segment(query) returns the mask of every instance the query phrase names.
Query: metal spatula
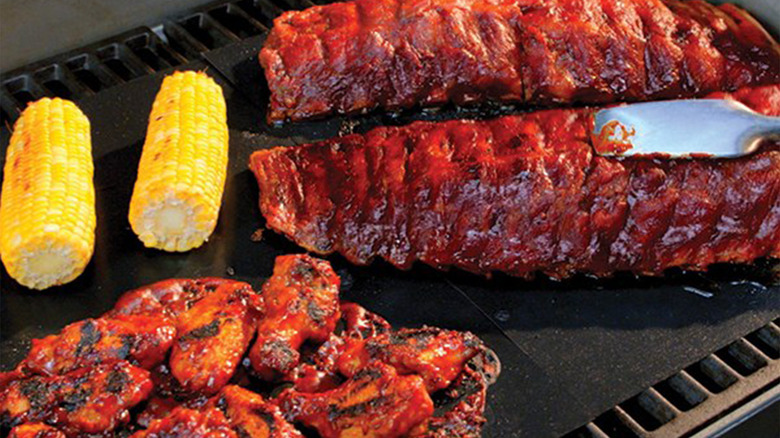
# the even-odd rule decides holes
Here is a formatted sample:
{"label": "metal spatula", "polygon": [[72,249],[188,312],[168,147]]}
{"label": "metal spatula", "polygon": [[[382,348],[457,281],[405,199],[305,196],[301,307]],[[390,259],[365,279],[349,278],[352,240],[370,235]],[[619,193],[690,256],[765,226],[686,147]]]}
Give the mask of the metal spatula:
{"label": "metal spatula", "polygon": [[762,139],[772,136],[780,136],[780,117],[771,117],[758,114],[739,102],[717,99],[681,100],[640,103],[609,108],[596,112],[592,137],[597,153],[604,155],[643,155],[660,154],[671,157],[699,156],[736,157],[748,154],[755,150]]}

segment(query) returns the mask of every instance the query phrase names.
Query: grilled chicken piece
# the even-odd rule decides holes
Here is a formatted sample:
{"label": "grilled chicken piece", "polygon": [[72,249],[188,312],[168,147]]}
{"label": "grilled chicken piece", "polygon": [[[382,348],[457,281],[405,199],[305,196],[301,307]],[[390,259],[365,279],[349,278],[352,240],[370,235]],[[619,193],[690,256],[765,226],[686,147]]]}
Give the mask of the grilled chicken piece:
{"label": "grilled chicken piece", "polygon": [[62,432],[53,427],[40,423],[27,423],[14,427],[10,432],[8,438],[66,438],[66,435]]}
{"label": "grilled chicken piece", "polygon": [[377,362],[363,369],[338,388],[325,392],[312,394],[299,392],[289,388],[280,394],[278,403],[288,420],[302,423],[317,430],[323,438],[356,437],[390,438],[403,436],[415,430],[424,430],[425,421],[433,414],[433,403],[424,386],[423,380],[418,376],[399,376],[393,367]]}
{"label": "grilled chicken piece", "polygon": [[337,371],[336,362],[346,344],[342,337],[331,334],[328,340],[321,344],[314,350],[302,348],[300,362],[291,372],[284,376],[280,380],[291,382],[297,391],[310,393],[321,392],[335,388],[344,382],[344,377]]}
{"label": "grilled chicken piece", "polygon": [[258,394],[235,385],[227,385],[216,396],[212,398],[207,406],[219,409],[224,413],[235,432],[242,438],[302,438],[303,436],[294,426],[286,421],[278,407],[274,404],[265,400]]}
{"label": "grilled chicken piece", "polygon": [[262,378],[268,380],[275,380],[289,373],[299,362],[300,357],[299,348],[305,341],[324,342],[334,330],[340,315],[338,299],[340,280],[327,261],[316,259],[306,255],[277,256],[272,277],[264,284],[262,293],[265,303],[265,313],[258,326],[257,337],[249,356],[254,371]]}
{"label": "grilled chicken piece", "polygon": [[152,421],[149,427],[145,430],[137,432],[130,438],[242,438],[233,431],[222,412],[217,409],[196,410],[180,407],[175,409],[166,417]]}
{"label": "grilled chicken piece", "polygon": [[171,374],[175,377],[185,390],[209,395],[215,393],[230,380],[248,347],[256,326],[261,304],[260,298],[247,283],[236,282],[220,283],[216,290],[195,303],[192,307],[177,316],[177,338],[171,352],[170,361]]}
{"label": "grilled chicken piece", "polygon": [[148,428],[154,420],[161,419],[171,414],[171,412],[182,405],[180,402],[173,398],[169,397],[164,397],[156,394],[147,400],[143,411],[138,414],[135,421],[138,425],[144,428]]}
{"label": "grilled chicken piece", "polygon": [[110,314],[136,314],[155,315],[162,313],[170,317],[175,317],[189,309],[198,301],[204,297],[214,292],[221,286],[238,282],[226,279],[206,277],[198,279],[171,279],[158,282],[126,292],[118,300]]}
{"label": "grilled chicken piece", "polygon": [[476,336],[468,332],[451,331],[430,327],[425,327],[418,329],[403,329],[366,339],[349,339],[338,361],[338,371],[347,376],[354,375],[375,360],[392,365],[402,374],[416,373],[423,377],[427,390],[431,392],[447,387],[463,369],[466,362],[483,350],[484,346]]}
{"label": "grilled chicken piece", "polygon": [[483,415],[486,398],[486,392],[488,384],[481,373],[466,366],[463,370],[441,396],[443,400],[435,402],[437,409],[440,405],[452,405],[439,415],[435,414],[428,422],[425,430],[416,431],[409,437],[420,438],[476,438],[481,436],[481,430],[486,420]]}
{"label": "grilled chicken piece", "polygon": [[148,397],[152,390],[152,383],[148,371],[131,365],[126,360],[81,369],[59,376],[46,377],[42,376],[33,376],[10,382],[0,393],[0,417],[6,426],[30,422],[45,422],[53,425],[68,434],[85,433],[98,433],[110,431],[129,420],[128,410]]}
{"label": "grilled chicken piece", "polygon": [[340,306],[342,331],[337,335],[333,334],[314,351],[303,351],[299,365],[283,379],[292,382],[295,389],[301,392],[320,392],[335,388],[342,383],[344,379],[337,369],[336,363],[344,348],[346,338],[352,338],[363,339],[390,331],[390,324],[381,317],[354,303],[341,302]]}
{"label": "grilled chicken piece", "polygon": [[374,313],[368,311],[358,304],[349,302],[341,302],[341,318],[344,323],[344,331],[341,336],[346,337],[364,339],[380,335],[390,331],[391,327],[389,323],[382,317]]}
{"label": "grilled chicken piece", "polygon": [[80,321],[66,326],[59,334],[33,340],[31,349],[27,357],[20,363],[19,368],[23,373],[51,375],[63,374],[79,368],[117,360],[126,360],[145,369],[150,369],[164,360],[176,334],[173,320],[161,314],[156,316],[138,315],[118,315]]}
{"label": "grilled chicken piece", "polygon": [[[17,371],[24,375],[36,374],[51,375],[63,374],[80,368],[118,360],[126,360],[145,369],[150,369],[163,362],[171,347],[176,333],[176,318],[200,300],[216,291],[221,285],[240,284],[233,281],[213,278],[204,278],[195,280],[183,279],[167,280],[127,292],[122,296],[113,310],[96,319],[88,319],[68,325],[58,334],[35,340],[28,355],[17,367]],[[10,378],[6,372],[0,375],[0,382]]]}

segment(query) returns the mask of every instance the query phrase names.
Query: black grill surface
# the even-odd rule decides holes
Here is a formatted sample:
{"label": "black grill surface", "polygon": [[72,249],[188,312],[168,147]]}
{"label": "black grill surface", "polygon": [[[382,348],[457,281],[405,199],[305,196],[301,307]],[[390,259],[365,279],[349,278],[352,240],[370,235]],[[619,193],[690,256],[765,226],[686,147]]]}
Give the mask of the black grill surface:
{"label": "black grill surface", "polygon": [[[3,162],[11,125],[28,102],[43,96],[60,96],[75,100],[91,120],[96,174],[98,225],[95,256],[84,274],[70,285],[39,293],[22,289],[2,271],[0,301],[1,366],[7,370],[25,355],[30,339],[58,331],[64,324],[105,312],[125,290],[165,278],[215,275],[243,279],[259,286],[271,272],[274,256],[302,250],[269,230],[260,243],[249,240],[253,232],[264,225],[257,208],[257,187],[247,167],[248,154],[259,148],[296,144],[351,132],[361,132],[380,124],[403,124],[413,120],[493,116],[496,111],[458,111],[451,108],[365,116],[270,127],[263,122],[268,93],[256,56],[273,18],[284,10],[312,6],[310,1],[283,0],[222,2],[166,20],[158,26],[135,29],[111,39],[0,76],[0,140]],[[500,276],[489,280],[459,272],[441,273],[420,265],[403,274],[380,262],[365,268],[351,266],[339,257],[331,257],[344,282],[343,296],[387,317],[395,326],[435,325],[477,333],[498,353],[503,365],[502,375],[489,392],[487,437],[546,436],[590,437],[681,436],[707,430],[727,415],[759,397],[777,398],[780,369],[780,286],[776,279],[776,266],[766,261],[751,267],[716,266],[707,275],[672,272],[662,280],[619,275],[606,281],[579,277],[561,283],[542,278],[532,282]],[[163,75],[175,69],[205,70],[223,85],[228,103],[231,144],[228,181],[217,231],[203,248],[184,254],[170,254],[144,249],[127,224],[127,210],[151,104]]]}

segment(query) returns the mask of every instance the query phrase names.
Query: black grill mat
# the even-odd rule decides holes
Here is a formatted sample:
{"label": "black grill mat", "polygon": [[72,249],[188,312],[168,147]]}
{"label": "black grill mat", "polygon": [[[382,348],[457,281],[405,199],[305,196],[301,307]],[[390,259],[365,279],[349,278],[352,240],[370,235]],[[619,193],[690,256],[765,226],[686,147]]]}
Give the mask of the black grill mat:
{"label": "black grill mat", "polygon": [[[705,278],[687,276],[660,280],[630,278],[602,281],[579,278],[560,284],[544,280],[530,282],[501,277],[489,280],[457,272],[441,273],[420,265],[403,274],[380,262],[364,268],[352,266],[336,255],[330,259],[346,281],[344,296],[386,317],[394,326],[419,326],[425,324],[473,331],[498,353],[503,365],[502,375],[489,392],[487,437],[557,436],[571,430],[662,379],[780,316],[780,286],[764,289],[751,283],[728,284],[734,281],[766,278],[762,269],[737,270]],[[255,55],[261,39],[256,38],[207,53],[205,62],[188,63],[186,68],[205,69],[223,84],[228,103],[231,145],[228,181],[217,230],[205,247],[181,255],[144,249],[130,229],[126,216],[147,119],[162,73],[145,76],[80,99],[79,104],[91,120],[96,173],[98,224],[95,255],[86,272],[71,284],[40,293],[21,288],[2,271],[0,300],[1,362],[6,370],[23,357],[30,338],[56,332],[67,323],[101,314],[112,306],[120,294],[128,289],[170,277],[223,276],[246,280],[258,287],[271,272],[275,255],[302,251],[279,235],[267,230],[261,242],[251,242],[250,235],[264,224],[257,208],[257,186],[246,166],[249,153],[258,148],[301,143],[353,131],[363,131],[378,124],[401,124],[417,118],[437,119],[457,116],[488,116],[494,113],[440,111],[386,114],[273,127],[264,124],[264,81]],[[685,285],[699,286],[720,287],[710,299],[684,290]],[[8,129],[0,129],[3,158],[8,139]]]}

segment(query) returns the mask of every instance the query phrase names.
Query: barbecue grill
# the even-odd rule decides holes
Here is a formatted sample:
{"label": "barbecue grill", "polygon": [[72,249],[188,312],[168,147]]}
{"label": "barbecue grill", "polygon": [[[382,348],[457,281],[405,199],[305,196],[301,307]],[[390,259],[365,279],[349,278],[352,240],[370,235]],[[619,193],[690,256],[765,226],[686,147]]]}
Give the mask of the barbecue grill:
{"label": "barbecue grill", "polygon": [[[263,124],[267,93],[256,56],[273,19],[283,11],[313,6],[310,0],[245,0],[214,2],[116,36],[0,75],[0,144],[7,147],[11,126],[27,103],[47,95],[76,100],[92,122],[97,194],[98,226],[95,257],[85,273],[72,284],[39,294],[22,289],[3,271],[1,300],[2,369],[12,368],[25,354],[30,339],[52,333],[67,323],[105,312],[124,290],[169,277],[225,276],[260,284],[270,273],[274,256],[301,250],[270,231],[257,243],[249,238],[263,224],[256,207],[257,188],[246,166],[249,153],[259,148],[301,143],[351,132],[361,132],[381,124],[404,124],[417,119],[435,120],[456,117],[486,117],[508,109],[458,111],[453,109],[380,114],[271,127]],[[769,261],[746,267],[716,266],[707,275],[675,271],[660,279],[619,275],[614,279],[598,280],[580,276],[560,283],[543,278],[528,282],[501,276],[489,280],[459,272],[441,273],[420,265],[403,274],[378,261],[369,267],[353,267],[340,257],[331,258],[345,283],[343,296],[385,316],[395,326],[433,325],[475,332],[498,354],[503,364],[502,376],[489,392],[485,436],[649,437],[718,435],[759,411],[780,411],[780,289],[776,265]],[[140,154],[149,108],[163,75],[175,69],[208,70],[225,89],[231,132],[231,154],[223,210],[215,235],[207,246],[188,254],[162,254],[143,248],[129,229],[126,218],[135,165]],[[765,18],[767,27],[780,31],[780,11],[771,2],[743,1],[750,11]]]}

